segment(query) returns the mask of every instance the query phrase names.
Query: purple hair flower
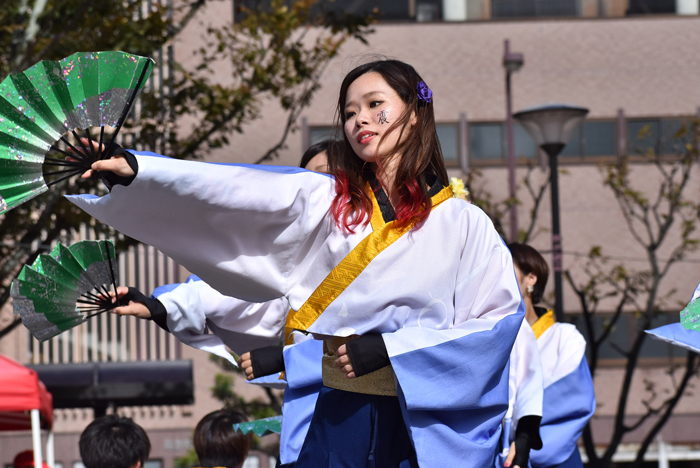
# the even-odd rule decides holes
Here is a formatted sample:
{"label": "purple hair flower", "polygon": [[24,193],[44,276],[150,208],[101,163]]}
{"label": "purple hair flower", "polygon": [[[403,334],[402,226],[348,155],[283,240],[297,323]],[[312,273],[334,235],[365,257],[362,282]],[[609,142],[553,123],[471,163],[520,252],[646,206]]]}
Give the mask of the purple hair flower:
{"label": "purple hair flower", "polygon": [[426,85],[424,81],[420,81],[417,86],[418,99],[424,101],[426,104],[432,102],[432,96],[433,94],[431,89]]}

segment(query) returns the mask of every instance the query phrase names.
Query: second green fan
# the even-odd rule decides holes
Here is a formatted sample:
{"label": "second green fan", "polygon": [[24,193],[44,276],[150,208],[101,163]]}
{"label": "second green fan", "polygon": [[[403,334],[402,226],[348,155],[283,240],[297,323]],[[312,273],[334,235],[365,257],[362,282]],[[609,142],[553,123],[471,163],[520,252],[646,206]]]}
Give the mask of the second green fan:
{"label": "second green fan", "polygon": [[112,241],[81,241],[68,247],[59,244],[48,254],[41,254],[32,265],[25,265],[11,287],[14,313],[19,314],[22,321],[36,339],[44,341],[80,324],[92,316],[114,308],[119,303],[112,303],[109,297],[111,287],[116,291],[117,266],[115,249]]}

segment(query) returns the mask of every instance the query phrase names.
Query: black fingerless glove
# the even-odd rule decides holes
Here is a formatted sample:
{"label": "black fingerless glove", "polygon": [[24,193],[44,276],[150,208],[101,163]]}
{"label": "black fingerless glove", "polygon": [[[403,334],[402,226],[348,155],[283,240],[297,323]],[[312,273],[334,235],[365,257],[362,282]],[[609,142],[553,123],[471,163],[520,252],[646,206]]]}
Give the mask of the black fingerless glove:
{"label": "black fingerless glove", "polygon": [[356,377],[364,375],[372,372],[391,364],[386,347],[381,334],[367,334],[349,342],[346,345],[348,356],[351,362]]}
{"label": "black fingerless glove", "polygon": [[138,163],[135,156],[131,153],[123,149],[120,145],[113,143],[112,147],[113,149],[112,156],[124,156],[129,165],[134,172],[134,175],[129,177],[123,176],[119,176],[110,171],[97,171],[96,176],[102,180],[110,191],[114,185],[119,185],[128,186],[135,178],[138,173]]}
{"label": "black fingerless glove", "polygon": [[528,468],[530,450],[533,449],[537,450],[542,448],[542,442],[539,433],[539,428],[541,420],[541,416],[525,416],[518,421],[518,425],[516,431],[514,443],[515,443],[515,456],[511,466],[518,466],[521,468]]}
{"label": "black fingerless glove", "polygon": [[151,315],[150,320],[154,321],[161,328],[169,332],[169,329],[167,323],[167,311],[162,303],[158,300],[154,298],[146,296],[136,288],[130,287],[128,289],[128,293],[123,296],[120,301],[123,305],[127,305],[131,301],[142,303],[147,307]]}
{"label": "black fingerless glove", "polygon": [[267,346],[250,351],[253,374],[255,378],[276,374],[285,370],[283,351],[284,348],[280,346]]}

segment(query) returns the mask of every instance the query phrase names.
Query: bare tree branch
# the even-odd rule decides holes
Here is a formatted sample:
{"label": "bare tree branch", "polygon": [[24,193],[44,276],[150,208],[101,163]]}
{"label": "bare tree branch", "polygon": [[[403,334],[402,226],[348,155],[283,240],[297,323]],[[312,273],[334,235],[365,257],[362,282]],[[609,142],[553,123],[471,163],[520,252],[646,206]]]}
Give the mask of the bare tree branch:
{"label": "bare tree branch", "polygon": [[697,363],[698,359],[698,355],[692,352],[688,352],[684,376],[673,397],[665,402],[666,409],[663,414],[647,434],[643,441],[639,450],[635,461],[632,466],[635,467],[642,467],[644,460],[644,456],[651,444],[670,417],[677,404],[683,395],[691,378],[697,374],[700,367]]}

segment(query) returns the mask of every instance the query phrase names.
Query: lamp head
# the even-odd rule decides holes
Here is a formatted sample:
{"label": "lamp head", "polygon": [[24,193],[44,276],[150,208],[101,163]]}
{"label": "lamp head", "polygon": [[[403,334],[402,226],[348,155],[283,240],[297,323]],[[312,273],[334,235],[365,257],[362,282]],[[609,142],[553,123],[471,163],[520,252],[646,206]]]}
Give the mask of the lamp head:
{"label": "lamp head", "polygon": [[503,65],[506,69],[508,73],[512,73],[516,72],[523,66],[524,62],[524,57],[522,53],[517,53],[508,51],[504,56],[503,61]]}
{"label": "lamp head", "polygon": [[551,145],[555,144],[566,145],[571,137],[574,130],[590,111],[586,108],[561,104],[548,104],[530,108],[517,112],[513,116],[528,132],[539,147],[543,145]]}

